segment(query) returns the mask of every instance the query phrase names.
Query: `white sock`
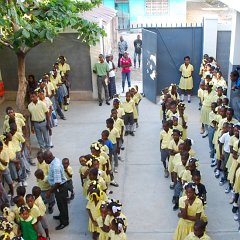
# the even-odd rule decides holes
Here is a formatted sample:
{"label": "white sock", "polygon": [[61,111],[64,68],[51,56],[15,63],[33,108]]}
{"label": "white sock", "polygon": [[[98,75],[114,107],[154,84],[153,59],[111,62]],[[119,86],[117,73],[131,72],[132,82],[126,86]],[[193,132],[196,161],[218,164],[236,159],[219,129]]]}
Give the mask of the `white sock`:
{"label": "white sock", "polygon": [[191,95],[188,95],[188,101],[192,100],[191,99]]}
{"label": "white sock", "polygon": [[181,94],[181,100],[184,101],[184,94]]}
{"label": "white sock", "polygon": [[50,146],[53,146],[52,137],[53,136],[49,136],[49,142]]}

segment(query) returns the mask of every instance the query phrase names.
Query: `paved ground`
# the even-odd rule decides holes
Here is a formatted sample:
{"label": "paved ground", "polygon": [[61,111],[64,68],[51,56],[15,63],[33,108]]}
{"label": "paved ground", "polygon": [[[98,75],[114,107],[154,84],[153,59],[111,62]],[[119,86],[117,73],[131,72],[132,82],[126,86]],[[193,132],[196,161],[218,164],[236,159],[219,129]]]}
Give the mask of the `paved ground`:
{"label": "paved ground", "polygon": [[[140,109],[141,113],[140,122],[140,126],[136,133],[135,137],[126,137],[125,144],[126,149],[123,153],[124,162],[120,163],[119,172],[116,178],[120,185],[120,188],[114,188],[114,198],[120,199],[124,205],[123,211],[127,216],[129,220],[128,239],[133,240],[140,240],[144,239],[153,240],[170,240],[177,225],[177,220],[176,212],[172,212],[172,206],[171,202],[172,192],[169,188],[169,181],[163,177],[163,169],[160,162],[159,145],[159,134],[161,126],[159,119],[159,106],[151,103],[145,98],[141,104]],[[102,108],[98,107],[96,102],[72,102],[70,109],[66,114],[68,121],[60,121],[59,126],[54,129],[54,147],[53,152],[58,158],[69,157],[74,170],[74,185],[76,193],[76,197],[70,205],[70,226],[62,231],[56,232],[53,228],[58,224],[49,216],[51,240],[76,239],[92,239],[87,230],[87,216],[85,208],[86,203],[81,194],[80,179],[78,173],[79,166],[78,159],[80,155],[89,153],[89,147],[92,142],[97,140],[102,130],[105,129],[105,120],[109,115],[111,107],[104,105]],[[219,187],[218,182],[213,175],[209,162],[207,141],[201,138],[199,132],[199,113],[197,109],[197,100],[195,99],[192,104],[187,106],[187,112],[191,120],[189,124],[189,136],[195,140],[194,148],[200,160],[203,179],[208,191],[208,206],[207,213],[209,217],[209,222],[208,231],[213,239],[223,240],[230,239],[237,240],[240,236],[237,231],[237,225],[233,220],[233,216],[231,212],[231,205],[227,203],[229,197],[224,194],[224,187]],[[28,180],[29,186],[28,191],[36,183],[33,174]],[[2,122],[3,110],[6,105],[15,105],[10,102],[0,106],[1,120]]]}

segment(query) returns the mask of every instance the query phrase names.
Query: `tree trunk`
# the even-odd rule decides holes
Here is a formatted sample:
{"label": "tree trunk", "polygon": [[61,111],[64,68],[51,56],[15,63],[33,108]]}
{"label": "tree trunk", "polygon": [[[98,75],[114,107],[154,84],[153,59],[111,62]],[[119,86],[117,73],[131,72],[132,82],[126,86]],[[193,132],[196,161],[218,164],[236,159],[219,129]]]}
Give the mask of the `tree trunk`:
{"label": "tree trunk", "polygon": [[26,88],[27,86],[25,74],[25,55],[23,52],[19,52],[18,54],[17,52],[18,64],[18,90],[16,100],[17,111],[18,111],[24,114],[24,113],[26,110],[25,104]]}
{"label": "tree trunk", "polygon": [[25,65],[25,60],[26,54],[22,52],[18,52],[20,53],[17,53],[18,63],[18,90],[16,100],[17,111],[23,114],[26,119],[26,125],[24,135],[26,142],[26,146],[28,149],[31,154],[30,135],[30,116],[29,111],[28,111],[26,106],[25,105],[25,101],[27,86],[26,76]]}

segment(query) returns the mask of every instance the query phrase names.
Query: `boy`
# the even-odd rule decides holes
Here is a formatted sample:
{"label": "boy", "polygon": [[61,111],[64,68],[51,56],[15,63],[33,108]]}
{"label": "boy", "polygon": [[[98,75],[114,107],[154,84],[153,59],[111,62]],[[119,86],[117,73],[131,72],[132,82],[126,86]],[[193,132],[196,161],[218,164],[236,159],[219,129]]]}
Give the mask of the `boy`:
{"label": "boy", "polygon": [[167,169],[167,161],[169,157],[169,152],[168,147],[170,142],[172,138],[172,131],[169,127],[169,123],[167,122],[163,122],[163,126],[162,124],[163,129],[160,133],[160,142],[161,160],[162,161],[164,168],[164,174],[165,178],[168,178],[169,174],[168,170]]}
{"label": "boy", "polygon": [[65,174],[66,180],[67,178],[68,192],[69,190],[71,194],[69,200],[73,200],[75,195],[73,185],[72,179],[73,175],[73,170],[71,166],[70,165],[69,160],[68,158],[64,158],[62,161],[63,166],[64,168]]}

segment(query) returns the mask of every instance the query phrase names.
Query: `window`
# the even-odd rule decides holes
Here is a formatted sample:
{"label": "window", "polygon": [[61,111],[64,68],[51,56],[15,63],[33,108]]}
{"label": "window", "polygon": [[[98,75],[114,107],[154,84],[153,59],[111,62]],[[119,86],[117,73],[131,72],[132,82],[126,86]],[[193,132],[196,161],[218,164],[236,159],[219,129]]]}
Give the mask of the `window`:
{"label": "window", "polygon": [[155,15],[164,14],[168,14],[168,0],[146,0],[146,14],[149,15]]}

